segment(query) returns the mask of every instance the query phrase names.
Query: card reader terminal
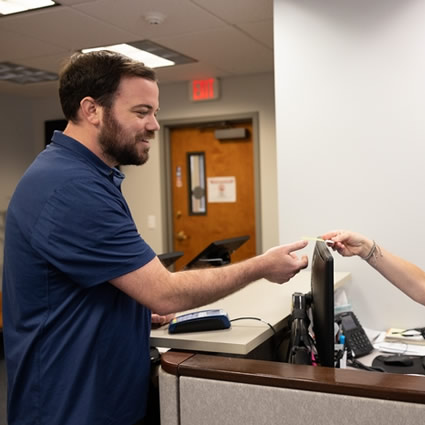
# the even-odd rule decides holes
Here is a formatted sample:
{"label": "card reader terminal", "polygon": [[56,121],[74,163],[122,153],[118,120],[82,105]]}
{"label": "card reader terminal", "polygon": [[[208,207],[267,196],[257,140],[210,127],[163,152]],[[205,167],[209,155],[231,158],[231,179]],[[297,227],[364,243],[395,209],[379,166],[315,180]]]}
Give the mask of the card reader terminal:
{"label": "card reader terminal", "polygon": [[227,313],[221,309],[210,309],[201,311],[184,314],[176,317],[170,322],[168,330],[169,334],[191,332],[199,332],[224,329],[230,328],[231,324]]}

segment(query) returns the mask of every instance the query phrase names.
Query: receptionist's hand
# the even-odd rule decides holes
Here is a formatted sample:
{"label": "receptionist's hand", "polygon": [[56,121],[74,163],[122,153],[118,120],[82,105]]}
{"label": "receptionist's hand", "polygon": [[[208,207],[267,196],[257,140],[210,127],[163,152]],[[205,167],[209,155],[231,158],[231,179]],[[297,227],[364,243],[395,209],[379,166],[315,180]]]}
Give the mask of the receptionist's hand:
{"label": "receptionist's hand", "polygon": [[342,230],[335,231],[329,232],[321,236],[325,240],[331,239],[334,243],[332,247],[336,251],[343,256],[348,257],[356,255],[360,256],[361,258],[365,258],[371,250],[373,246],[373,241],[362,235],[354,232]]}

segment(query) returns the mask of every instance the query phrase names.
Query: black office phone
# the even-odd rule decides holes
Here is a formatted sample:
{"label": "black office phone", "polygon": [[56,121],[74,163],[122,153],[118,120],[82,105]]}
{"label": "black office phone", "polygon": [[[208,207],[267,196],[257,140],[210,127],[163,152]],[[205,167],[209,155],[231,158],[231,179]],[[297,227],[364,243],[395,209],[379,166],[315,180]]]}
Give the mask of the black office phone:
{"label": "black office phone", "polygon": [[341,313],[336,316],[336,322],[340,325],[345,337],[345,342],[347,346],[348,353],[352,355],[355,359],[366,355],[373,351],[373,346],[356,316],[352,311],[351,311]]}

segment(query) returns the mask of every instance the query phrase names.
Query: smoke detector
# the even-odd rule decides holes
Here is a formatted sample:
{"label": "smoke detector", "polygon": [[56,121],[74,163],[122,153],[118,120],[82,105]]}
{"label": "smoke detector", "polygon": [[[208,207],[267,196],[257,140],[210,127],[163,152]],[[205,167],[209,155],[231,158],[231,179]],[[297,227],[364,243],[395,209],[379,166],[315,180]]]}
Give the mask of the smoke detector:
{"label": "smoke detector", "polygon": [[148,13],[144,15],[144,19],[151,25],[158,25],[162,24],[166,17],[163,13],[159,12],[148,12]]}

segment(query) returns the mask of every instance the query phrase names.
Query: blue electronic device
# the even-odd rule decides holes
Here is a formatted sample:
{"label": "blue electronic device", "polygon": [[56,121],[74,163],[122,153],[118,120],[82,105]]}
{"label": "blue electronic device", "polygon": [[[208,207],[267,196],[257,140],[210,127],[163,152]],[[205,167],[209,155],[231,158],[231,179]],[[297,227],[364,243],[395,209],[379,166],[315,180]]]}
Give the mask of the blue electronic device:
{"label": "blue electronic device", "polygon": [[210,331],[215,330],[228,329],[231,325],[228,315],[223,309],[209,309],[207,310],[200,311],[184,314],[176,317],[170,322],[168,330],[169,334],[181,333]]}

